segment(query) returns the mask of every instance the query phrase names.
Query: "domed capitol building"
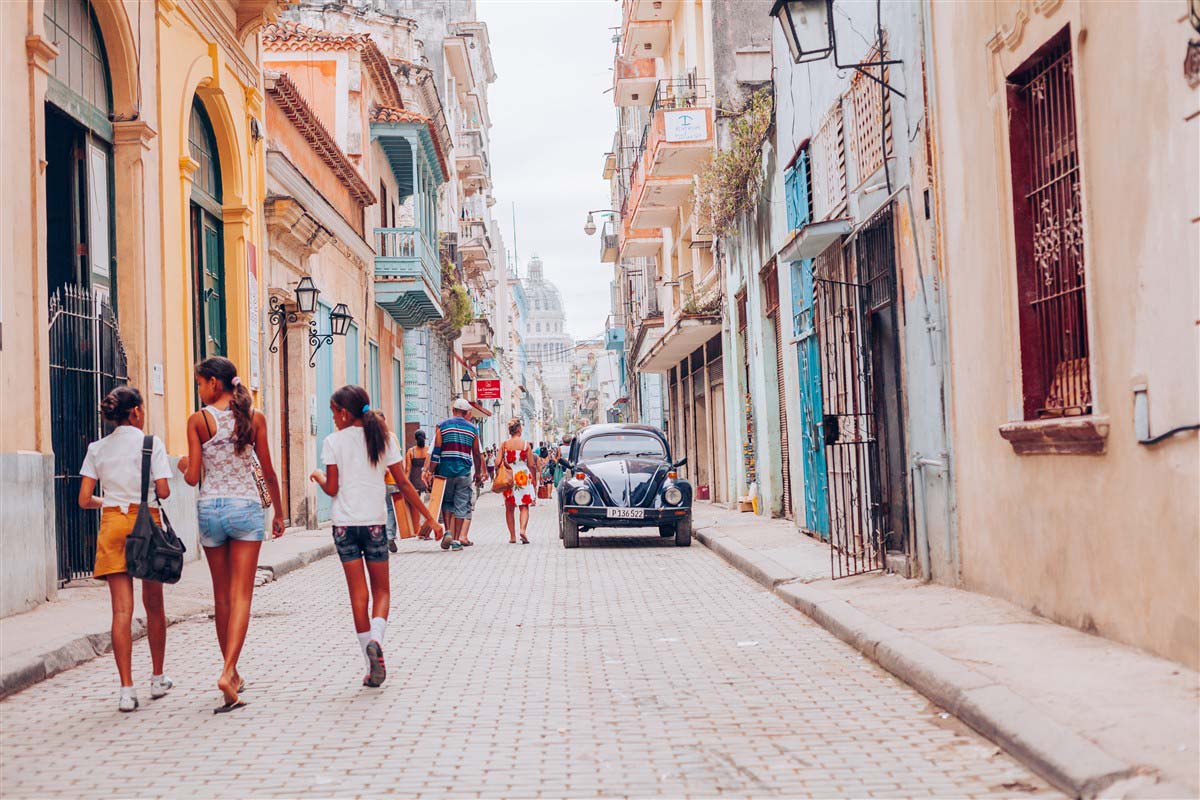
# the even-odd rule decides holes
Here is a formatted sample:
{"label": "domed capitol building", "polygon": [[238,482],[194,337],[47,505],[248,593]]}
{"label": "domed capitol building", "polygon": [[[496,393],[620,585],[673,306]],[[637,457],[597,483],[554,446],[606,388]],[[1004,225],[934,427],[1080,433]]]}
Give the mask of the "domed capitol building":
{"label": "domed capitol building", "polygon": [[565,316],[560,291],[556,285],[545,279],[542,260],[535,253],[528,263],[528,274],[523,282],[527,300],[525,332],[526,350],[529,359],[540,367],[543,380],[546,387],[556,420],[561,421],[565,419],[570,401],[570,371],[574,341],[564,328]]}

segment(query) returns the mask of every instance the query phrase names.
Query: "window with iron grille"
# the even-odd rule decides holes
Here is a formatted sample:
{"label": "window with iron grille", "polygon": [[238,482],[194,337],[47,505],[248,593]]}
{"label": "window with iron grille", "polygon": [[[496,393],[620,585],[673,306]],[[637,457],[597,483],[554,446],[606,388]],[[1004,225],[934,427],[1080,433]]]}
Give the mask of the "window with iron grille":
{"label": "window with iron grille", "polygon": [[1025,419],[1040,419],[1091,413],[1091,397],[1080,177],[1069,31],[1064,30],[1008,78],[1008,96],[1021,360]]}

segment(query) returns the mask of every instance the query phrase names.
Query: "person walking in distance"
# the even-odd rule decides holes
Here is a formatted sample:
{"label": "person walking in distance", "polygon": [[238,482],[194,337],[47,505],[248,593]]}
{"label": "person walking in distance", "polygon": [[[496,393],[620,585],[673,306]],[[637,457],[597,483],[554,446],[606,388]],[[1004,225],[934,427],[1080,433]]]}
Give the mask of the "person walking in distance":
{"label": "person walking in distance", "polygon": [[516,543],[517,539],[515,516],[519,513],[520,525],[520,539],[522,544],[529,544],[527,532],[530,509],[536,499],[537,477],[537,457],[531,444],[522,439],[523,423],[518,418],[509,421],[508,430],[510,438],[501,445],[497,454],[496,463],[497,469],[501,462],[507,463],[513,474],[513,485],[504,494],[507,525],[510,533],[510,543]]}
{"label": "person walking in distance", "polygon": [[383,644],[390,604],[389,564],[385,528],[387,518],[386,505],[390,502],[384,475],[390,473],[403,498],[426,518],[436,535],[443,531],[402,471],[402,458],[396,438],[389,437],[383,421],[371,409],[368,393],[359,386],[347,385],[332,394],[330,406],[337,431],[327,437],[322,446],[322,457],[327,471],[315,470],[310,477],[332,500],[333,537],[348,587],[355,630],[368,670],[362,685],[380,687],[386,678]]}
{"label": "person walking in distance", "polygon": [[[142,395],[135,387],[118,386],[101,401],[101,411],[105,419],[117,426],[112,433],[89,445],[80,470],[81,480],[78,502],[81,508],[101,510],[93,577],[105,580],[109,589],[112,612],[111,639],[120,681],[118,707],[121,712],[133,712],[140,706],[132,678],[132,652],[133,578],[128,574],[125,558],[125,541],[134,526],[140,506],[145,417]],[[152,657],[151,698],[157,699],[167,694],[174,684],[164,673],[166,623],[162,583],[142,581],[142,597],[147,616],[147,633]],[[153,437],[149,477],[159,500],[169,497],[170,464],[161,439]],[[103,497],[94,496],[98,481],[103,487]],[[150,509],[155,522],[161,522],[157,509]]]}
{"label": "person walking in distance", "polygon": [[225,702],[213,712],[227,713],[247,705],[239,697],[245,686],[237,667],[247,633],[259,553],[265,534],[265,490],[275,510],[272,522],[272,537],[284,535],[284,522],[279,484],[270,456],[265,415],[252,408],[252,397],[238,376],[236,366],[227,357],[209,357],[195,366],[195,377],[199,398],[206,405],[190,417],[187,424],[188,454],[178,463],[188,485],[199,485],[198,510],[200,534],[212,580],[217,638],[225,664],[217,683]]}
{"label": "person walking in distance", "polygon": [[[423,501],[427,500],[430,487],[425,481],[424,468],[429,456],[429,452],[426,445],[427,437],[423,430],[417,430],[414,434],[415,445],[407,450],[404,458],[405,472],[410,481],[419,492]],[[426,540],[431,538],[430,533],[423,528],[418,534],[418,538]]]}
{"label": "person walking in distance", "polygon": [[475,482],[482,482],[484,474],[478,428],[467,419],[473,406],[464,398],[459,398],[452,404],[452,416],[437,425],[432,451],[425,473],[426,481],[431,486],[433,475],[446,478],[443,507],[448,508],[452,523],[441,538],[441,549],[446,550],[459,550],[474,543],[468,539],[473,504],[472,475],[474,469]]}

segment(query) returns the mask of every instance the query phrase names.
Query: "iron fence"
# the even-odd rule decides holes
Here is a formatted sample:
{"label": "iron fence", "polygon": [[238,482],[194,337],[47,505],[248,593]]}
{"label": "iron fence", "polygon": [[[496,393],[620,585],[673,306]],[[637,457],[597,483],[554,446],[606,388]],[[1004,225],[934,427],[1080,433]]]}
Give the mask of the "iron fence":
{"label": "iron fence", "polygon": [[99,519],[98,511],[80,509],[77,501],[81,480],[79,473],[88,445],[107,433],[99,409],[101,399],[115,387],[128,382],[126,354],[111,306],[82,287],[65,286],[51,298],[49,312],[51,430],[54,455],[54,484],[59,583],[91,575],[94,566]]}

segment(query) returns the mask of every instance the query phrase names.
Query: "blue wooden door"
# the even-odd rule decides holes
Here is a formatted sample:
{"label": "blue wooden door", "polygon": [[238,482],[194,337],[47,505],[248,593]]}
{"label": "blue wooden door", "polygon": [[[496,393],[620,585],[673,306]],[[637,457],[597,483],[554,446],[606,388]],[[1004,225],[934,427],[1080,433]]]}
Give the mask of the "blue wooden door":
{"label": "blue wooden door", "polygon": [[[317,427],[316,444],[316,459],[319,467],[323,469],[325,465],[321,458],[321,452],[324,439],[333,432],[334,426],[329,404],[333,389],[333,376],[332,347],[324,344],[316,355],[316,386],[315,409]],[[317,493],[317,518],[319,522],[329,521],[331,514],[332,499],[318,488]],[[317,318],[318,332],[324,334],[331,330],[331,307],[323,303],[319,303]]]}
{"label": "blue wooden door", "polygon": [[[793,334],[796,339],[799,383],[801,442],[804,476],[805,527],[827,540],[829,536],[829,520],[827,502],[827,478],[825,457],[819,345],[814,322],[814,294],[813,259],[792,262],[792,281]],[[805,147],[785,175],[785,194],[789,229],[798,230],[811,222],[811,195],[809,189],[809,152]]]}
{"label": "blue wooden door", "polygon": [[814,298],[813,259],[793,263],[793,288],[799,290],[793,298],[794,318],[794,333],[797,343],[801,432],[805,490],[804,495],[806,528],[820,534],[821,538],[828,540],[829,524],[827,501],[827,479],[825,457],[819,344],[814,323]]}

